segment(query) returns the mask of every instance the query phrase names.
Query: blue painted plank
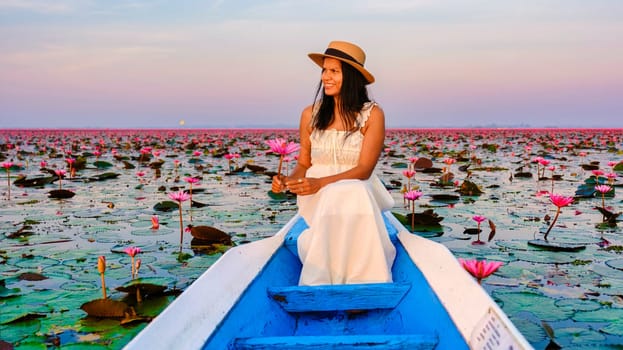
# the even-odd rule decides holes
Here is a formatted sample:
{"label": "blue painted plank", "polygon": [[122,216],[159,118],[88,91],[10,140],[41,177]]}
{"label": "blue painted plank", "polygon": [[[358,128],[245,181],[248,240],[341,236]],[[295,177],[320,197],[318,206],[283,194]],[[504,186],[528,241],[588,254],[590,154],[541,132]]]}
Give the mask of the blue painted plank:
{"label": "blue painted plank", "polygon": [[269,287],[267,291],[269,297],[277,302],[288,312],[304,312],[327,311],[354,310],[389,309],[396,307],[411,288],[411,284],[405,283],[374,283],[370,284],[357,284],[310,286]]}
{"label": "blue painted plank", "polygon": [[409,334],[405,335],[361,335],[339,336],[318,336],[264,337],[236,339],[230,349],[241,350],[262,350],[275,349],[286,350],[293,349],[299,350],[342,349],[372,349],[401,350],[405,349],[414,350],[434,349],[438,341],[438,336],[429,334]]}

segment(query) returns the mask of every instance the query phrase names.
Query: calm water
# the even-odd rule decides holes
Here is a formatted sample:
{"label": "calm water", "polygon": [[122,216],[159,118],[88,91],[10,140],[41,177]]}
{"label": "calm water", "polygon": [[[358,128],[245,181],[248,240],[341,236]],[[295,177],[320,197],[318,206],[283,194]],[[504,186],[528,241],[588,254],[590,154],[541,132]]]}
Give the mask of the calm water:
{"label": "calm water", "polygon": [[[169,199],[166,194],[177,188],[190,189],[184,177],[200,177],[200,183],[193,185],[193,200],[207,205],[190,210],[188,201],[183,206],[183,224],[210,225],[229,233],[237,245],[273,235],[296,211],[295,201],[269,198],[270,177],[247,170],[231,174],[228,169],[250,164],[276,171],[278,158],[267,152],[266,140],[277,137],[297,138],[294,130],[107,130],[1,131],[0,161],[19,164],[10,170],[11,194],[9,199],[6,176],[0,169],[0,233],[0,339],[22,349],[51,347],[60,343],[65,348],[120,348],[147,324],[139,320],[122,325],[119,319],[98,320],[87,317],[80,305],[102,297],[100,276],[97,269],[97,256],[105,255],[107,263],[105,278],[109,298],[126,301],[143,317],[154,317],[220,256],[222,252],[195,249],[187,232],[183,238],[183,259],[179,259],[180,235],[178,211],[156,211],[153,206]],[[623,161],[623,130],[506,130],[470,129],[462,130],[390,130],[377,172],[397,201],[393,211],[404,216],[407,212],[400,189],[408,183],[403,173],[412,156],[430,158],[437,169],[447,167],[446,158],[459,160],[448,167],[460,185],[467,177],[484,192],[479,196],[460,196],[455,200],[435,200],[435,194],[458,194],[454,186],[436,186],[442,173],[418,171],[412,181],[425,195],[415,202],[417,213],[430,208],[443,219],[439,228],[421,234],[444,244],[458,257],[504,261],[502,269],[482,282],[484,287],[537,349],[544,349],[550,341],[544,326],[553,328],[555,341],[566,349],[613,349],[623,346],[623,266],[621,224],[612,227],[601,225],[602,215],[593,208],[602,205],[602,197],[579,198],[563,210],[550,234],[550,241],[584,244],[587,248],[578,252],[550,252],[531,247],[526,242],[541,237],[557,208],[549,201],[549,192],[571,196],[594,174],[585,167],[591,163],[605,173],[618,174],[613,183],[616,193],[622,172],[615,171],[614,165]],[[19,187],[14,184],[20,174],[31,178],[52,176],[40,168],[69,170],[67,157],[85,161],[87,167],[62,180],[62,188],[75,192],[73,199],[48,199],[48,192],[59,188],[58,180],[40,187]],[[122,249],[133,246],[141,247],[139,277],[143,281],[167,287],[164,295],[146,298],[142,303],[116,288],[131,282],[131,259]],[[476,236],[464,234],[464,229],[477,227],[473,215],[482,215],[496,223],[496,236],[484,245],[473,245]],[[537,181],[536,156],[548,159],[555,170],[545,170],[546,180]],[[621,212],[620,194],[603,198],[607,210]],[[160,229],[151,229],[153,214],[159,215]],[[241,155],[230,164],[224,156],[227,152]],[[512,176],[520,171],[533,173],[531,179]],[[491,230],[485,221],[481,239],[486,240]],[[97,177],[109,172],[116,175],[100,182]],[[161,162],[159,171],[148,164]],[[149,160],[141,161],[141,154],[149,154]],[[561,179],[549,181],[553,173]]]}

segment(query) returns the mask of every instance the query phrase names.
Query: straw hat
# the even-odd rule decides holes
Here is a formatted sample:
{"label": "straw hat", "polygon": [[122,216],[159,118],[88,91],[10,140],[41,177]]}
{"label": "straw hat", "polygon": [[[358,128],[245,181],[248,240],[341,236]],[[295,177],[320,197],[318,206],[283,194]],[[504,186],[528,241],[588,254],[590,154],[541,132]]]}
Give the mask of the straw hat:
{"label": "straw hat", "polygon": [[322,67],[324,58],[327,57],[333,58],[349,64],[361,73],[369,84],[373,83],[375,80],[374,76],[364,68],[365,58],[366,58],[365,53],[359,46],[348,42],[340,41],[331,41],[324,53],[309,53],[308,55],[318,66]]}

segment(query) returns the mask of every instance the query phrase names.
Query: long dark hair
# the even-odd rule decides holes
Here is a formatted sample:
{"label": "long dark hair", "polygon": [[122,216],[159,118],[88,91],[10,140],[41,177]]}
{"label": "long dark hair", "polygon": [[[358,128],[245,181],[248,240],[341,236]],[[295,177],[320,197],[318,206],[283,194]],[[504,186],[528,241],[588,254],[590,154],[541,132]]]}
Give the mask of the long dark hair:
{"label": "long dark hair", "polygon": [[[366,87],[367,82],[363,75],[349,64],[341,61],[342,79],[342,83],[338,108],[342,122],[349,134],[357,130],[356,119],[364,104],[370,101]],[[314,106],[320,105],[314,112],[312,125],[314,129],[322,130],[326,130],[333,121],[335,117],[334,113],[335,101],[333,97],[325,94],[322,85],[322,81],[320,81],[314,98]]]}

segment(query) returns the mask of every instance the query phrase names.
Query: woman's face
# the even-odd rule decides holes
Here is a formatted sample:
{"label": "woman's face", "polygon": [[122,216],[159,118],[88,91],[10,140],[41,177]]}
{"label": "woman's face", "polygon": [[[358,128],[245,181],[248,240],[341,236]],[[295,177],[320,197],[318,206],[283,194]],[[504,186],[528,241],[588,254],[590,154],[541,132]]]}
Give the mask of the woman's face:
{"label": "woman's face", "polygon": [[338,96],[340,93],[342,85],[342,64],[339,60],[332,58],[326,57],[323,62],[323,67],[321,79],[324,87],[324,93],[329,96]]}

